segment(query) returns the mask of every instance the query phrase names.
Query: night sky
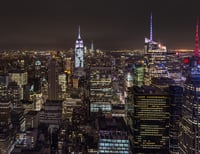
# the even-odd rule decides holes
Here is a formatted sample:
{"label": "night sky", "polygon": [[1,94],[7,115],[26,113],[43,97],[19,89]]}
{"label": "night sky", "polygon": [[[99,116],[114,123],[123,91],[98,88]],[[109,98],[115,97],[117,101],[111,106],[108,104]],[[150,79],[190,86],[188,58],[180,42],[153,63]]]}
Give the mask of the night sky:
{"label": "night sky", "polygon": [[81,36],[85,44],[89,47],[92,40],[93,40],[95,48],[102,49],[142,49],[144,45],[144,38],[145,36],[149,37],[149,21],[150,11],[153,15],[153,39],[161,42],[171,49],[176,48],[185,48],[194,49],[195,37],[195,29],[196,19],[200,14],[200,0],[118,0],[75,0],[71,1],[67,0],[60,1],[56,0],[8,0],[0,3],[0,49],[67,49],[74,48],[74,43],[77,37],[78,25],[81,27]]}

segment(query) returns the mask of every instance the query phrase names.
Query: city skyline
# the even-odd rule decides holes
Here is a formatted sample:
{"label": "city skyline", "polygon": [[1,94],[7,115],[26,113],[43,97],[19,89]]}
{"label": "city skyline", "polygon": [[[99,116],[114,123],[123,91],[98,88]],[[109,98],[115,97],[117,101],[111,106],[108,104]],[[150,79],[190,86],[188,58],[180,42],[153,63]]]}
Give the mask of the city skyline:
{"label": "city skyline", "polygon": [[162,154],[184,153],[185,154],[200,153],[200,98],[200,71],[199,36],[198,5],[197,1],[184,2],[183,0],[170,0],[161,2],[157,0],[125,1],[104,0],[98,1],[90,0],[70,2],[65,1],[56,3],[52,0],[19,1],[5,2],[0,5],[0,145],[0,154],[55,153],[110,154],[116,153],[131,154],[149,153]]}
{"label": "city skyline", "polygon": [[81,35],[85,45],[89,47],[93,39],[95,48],[111,50],[109,49],[143,49],[144,45],[144,37],[149,37],[149,24],[150,14],[152,11],[153,17],[153,39],[166,45],[168,49],[181,48],[185,48],[194,49],[195,41],[195,29],[196,19],[200,13],[198,9],[198,1],[194,0],[189,2],[179,0],[162,2],[156,0],[148,1],[143,0],[138,2],[134,1],[122,1],[124,2],[110,0],[109,2],[105,1],[81,1],[69,2],[61,1],[56,3],[52,0],[39,2],[41,1],[29,1],[5,2],[0,5],[0,49],[66,49],[74,48],[74,42],[77,37],[78,26],[81,25]]}

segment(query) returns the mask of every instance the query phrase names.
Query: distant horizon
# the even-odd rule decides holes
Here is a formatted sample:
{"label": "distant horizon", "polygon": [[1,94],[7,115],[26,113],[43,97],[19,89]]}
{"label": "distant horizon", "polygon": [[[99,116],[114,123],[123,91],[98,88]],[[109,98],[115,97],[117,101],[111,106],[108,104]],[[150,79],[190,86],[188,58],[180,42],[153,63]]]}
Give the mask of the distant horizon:
{"label": "distant horizon", "polygon": [[[74,50],[74,48],[65,49],[63,48],[21,48],[17,49],[0,49],[0,53],[2,51],[27,51],[25,50],[30,51],[65,51]],[[119,49],[108,49],[94,48],[94,50],[110,51],[121,51],[125,50],[123,51],[127,50],[135,51],[139,50],[138,51],[144,50],[144,48],[138,49],[140,48],[127,49],[129,48]],[[194,52],[194,49],[189,48],[185,48],[185,49],[182,48],[178,49],[180,48],[169,49],[167,48],[168,51],[172,51],[187,52]],[[87,47],[87,49],[91,49],[89,48]],[[199,51],[200,53],[200,48]]]}

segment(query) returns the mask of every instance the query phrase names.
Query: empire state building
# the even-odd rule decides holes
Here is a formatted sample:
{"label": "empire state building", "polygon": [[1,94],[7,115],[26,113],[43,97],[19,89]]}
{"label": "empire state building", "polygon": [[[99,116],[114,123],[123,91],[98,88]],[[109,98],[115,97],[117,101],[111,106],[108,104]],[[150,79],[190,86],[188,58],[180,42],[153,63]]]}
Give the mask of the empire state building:
{"label": "empire state building", "polygon": [[83,40],[81,39],[80,32],[80,28],[79,26],[78,37],[75,44],[75,68],[83,68],[84,66],[84,51]]}

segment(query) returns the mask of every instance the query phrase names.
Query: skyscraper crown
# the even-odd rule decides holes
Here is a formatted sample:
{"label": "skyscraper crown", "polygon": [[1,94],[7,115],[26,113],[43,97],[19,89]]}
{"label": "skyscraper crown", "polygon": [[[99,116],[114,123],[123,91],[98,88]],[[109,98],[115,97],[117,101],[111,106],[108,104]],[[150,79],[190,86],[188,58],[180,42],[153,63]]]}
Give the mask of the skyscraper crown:
{"label": "skyscraper crown", "polygon": [[194,53],[197,58],[199,55],[199,42],[198,29],[198,18],[197,20],[196,26],[196,30],[195,43],[195,49]]}

